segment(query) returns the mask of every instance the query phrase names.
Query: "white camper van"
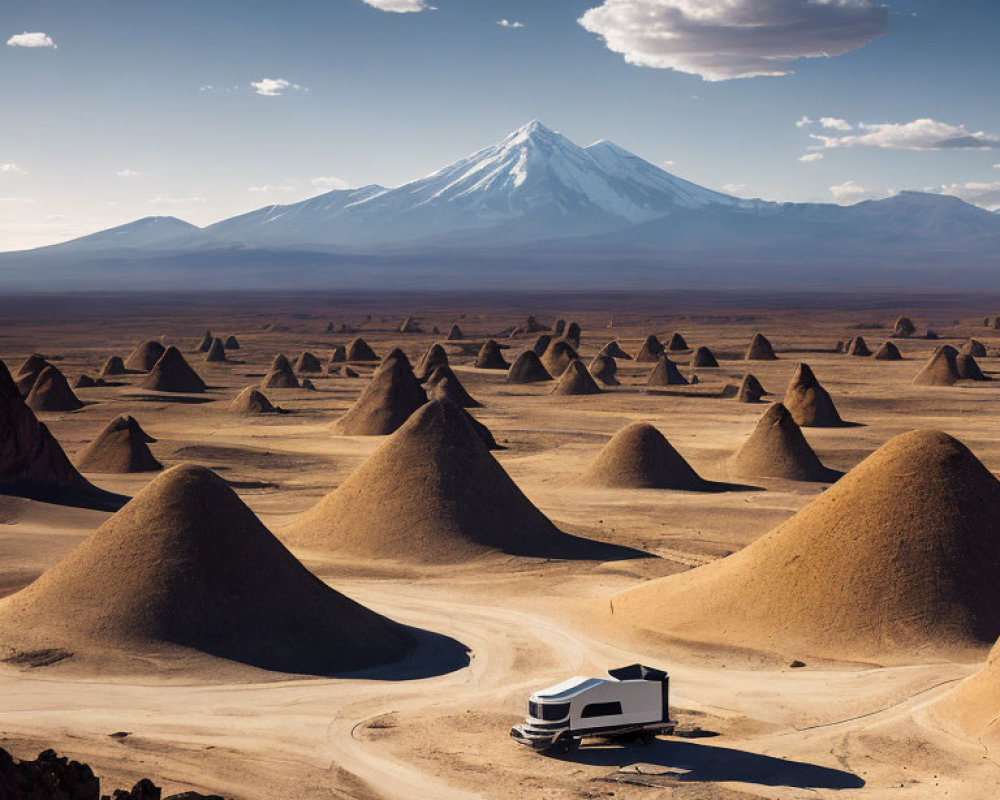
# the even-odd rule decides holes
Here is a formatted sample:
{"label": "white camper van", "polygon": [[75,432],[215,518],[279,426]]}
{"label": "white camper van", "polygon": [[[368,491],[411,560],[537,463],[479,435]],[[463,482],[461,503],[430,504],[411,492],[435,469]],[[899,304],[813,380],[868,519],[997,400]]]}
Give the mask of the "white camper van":
{"label": "white camper van", "polygon": [[530,694],[525,722],[511,729],[510,734],[516,741],[539,751],[552,749],[558,752],[568,752],[576,749],[584,737],[633,737],[648,742],[659,733],[671,733],[677,724],[669,719],[669,677],[667,672],[638,664],[609,670],[610,679],[576,677]]}

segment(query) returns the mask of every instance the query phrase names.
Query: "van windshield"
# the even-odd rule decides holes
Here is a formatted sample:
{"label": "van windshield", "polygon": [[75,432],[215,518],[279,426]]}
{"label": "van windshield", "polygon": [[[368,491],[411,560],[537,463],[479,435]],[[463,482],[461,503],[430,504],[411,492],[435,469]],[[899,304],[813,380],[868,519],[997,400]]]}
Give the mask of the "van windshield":
{"label": "van windshield", "polygon": [[541,703],[529,702],[529,716],[533,718],[545,721],[558,721],[562,720],[568,716],[570,705],[569,703]]}

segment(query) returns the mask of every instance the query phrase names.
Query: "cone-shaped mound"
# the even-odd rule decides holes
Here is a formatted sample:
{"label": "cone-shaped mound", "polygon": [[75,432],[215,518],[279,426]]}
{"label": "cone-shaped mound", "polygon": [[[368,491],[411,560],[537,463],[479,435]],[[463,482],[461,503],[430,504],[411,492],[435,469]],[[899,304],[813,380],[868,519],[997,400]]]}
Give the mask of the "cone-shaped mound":
{"label": "cone-shaped mound", "polygon": [[245,387],[231,402],[227,410],[232,413],[243,414],[254,414],[275,413],[277,410],[265,395],[254,387]]}
{"label": "cone-shaped mound", "polygon": [[449,363],[447,354],[443,347],[438,343],[434,343],[428,349],[421,359],[415,372],[419,381],[426,381],[438,366],[448,366]]}
{"label": "cone-shaped mound", "polygon": [[196,352],[208,352],[213,343],[214,339],[210,331],[206,331],[196,348]]}
{"label": "cone-shaped mound", "polygon": [[546,333],[538,337],[532,348],[533,352],[540,358],[545,354],[554,338]]}
{"label": "cone-shaped mound", "polygon": [[532,333],[551,330],[549,327],[539,323],[534,316],[528,316],[526,323],[526,328],[527,332]]}
{"label": "cone-shaped mound", "polygon": [[738,402],[753,403],[759,402],[763,396],[767,393],[761,383],[753,374],[748,373],[744,375],[737,393],[737,398]]}
{"label": "cone-shaped mound", "polygon": [[902,338],[908,338],[916,333],[916,327],[910,318],[906,316],[902,316],[897,319],[892,336]]}
{"label": "cone-shaped mound", "polygon": [[920,371],[913,379],[913,385],[922,386],[951,386],[961,379],[956,363],[958,353],[956,349],[949,345],[943,345],[938,348]]}
{"label": "cone-shaped mound", "polygon": [[416,333],[421,331],[420,327],[416,320],[411,316],[405,319],[401,325],[399,331],[404,334],[411,333]]}
{"label": "cone-shaped mound", "polygon": [[467,391],[459,379],[448,365],[441,365],[434,370],[427,380],[428,391],[430,399],[438,400],[442,399],[447,400],[462,408],[481,407],[481,403],[474,399]]}
{"label": "cone-shaped mound", "polygon": [[847,347],[847,354],[852,356],[867,357],[872,354],[863,337],[857,336],[850,340]]}
{"label": "cone-shaped mound", "polygon": [[692,357],[691,367],[697,367],[712,368],[720,366],[718,361],[710,349],[706,346],[699,346]]}
{"label": "cone-shaped mound", "polygon": [[873,359],[878,360],[893,361],[902,360],[902,356],[897,346],[892,342],[887,340],[881,344],[874,354]]}
{"label": "cone-shaped mound", "polygon": [[26,359],[20,366],[14,376],[14,380],[20,393],[23,397],[27,397],[31,391],[39,375],[46,369],[52,366],[44,357],[38,354],[33,354]]}
{"label": "cone-shaped mound", "polygon": [[552,394],[559,395],[587,395],[596,394],[602,391],[581,360],[575,360],[570,362],[552,390]]}
{"label": "cone-shaped mound", "polygon": [[339,376],[347,378],[358,378],[360,374],[348,366],[344,365],[339,368]]}
{"label": "cone-shaped mound", "polygon": [[178,654],[181,647],[270,670],[319,674],[358,669],[401,659],[414,644],[410,631],[342,596],[313,575],[268,531],[223,480],[207,469],[183,464],[160,475],[71,554],[22,591],[0,602],[0,639],[16,652],[51,647],[72,651],[133,651],[144,659],[152,648]]}
{"label": "cone-shaped mound", "polygon": [[92,388],[97,385],[95,379],[85,374],[81,374],[74,383],[72,388],[76,389],[83,388]]}
{"label": "cone-shaped mound", "polygon": [[508,371],[507,382],[514,384],[523,384],[553,380],[537,355],[533,350],[527,350],[517,358]]}
{"label": "cone-shaped mound", "polygon": [[217,363],[227,361],[227,358],[223,341],[218,338],[214,338],[206,354],[205,359],[206,363]]}
{"label": "cone-shaped mound", "polygon": [[200,393],[205,391],[206,387],[204,382],[190,366],[176,347],[170,346],[166,350],[163,355],[140,385],[147,389],[167,392],[188,393]]}
{"label": "cone-shaped mound", "polygon": [[224,349],[230,350],[241,349],[240,343],[235,335],[229,335],[224,342]]}
{"label": "cone-shaped mound", "polygon": [[572,344],[575,348],[579,348],[582,332],[581,326],[574,321],[568,324],[562,336],[564,340]]}
{"label": "cone-shaped mound", "polygon": [[301,388],[307,390],[312,391],[316,391],[316,386],[310,378],[303,378],[301,382]]}
{"label": "cone-shaped mound", "polygon": [[355,338],[348,346],[346,353],[347,361],[354,362],[361,362],[378,361],[379,359],[376,354],[362,337]]}
{"label": "cone-shaped mound", "polygon": [[731,463],[734,474],[747,478],[776,478],[799,481],[813,481],[826,482],[836,480],[840,473],[824,467],[788,411],[781,403],[773,403],[758,422],[754,430],[732,458]]}
{"label": "cone-shaped mound", "polygon": [[840,659],[875,659],[888,662],[975,657],[1000,634],[1000,544],[996,536],[1000,501],[1000,484],[964,445],[942,432],[923,430],[896,436],[789,520],[732,556],[682,574],[658,580],[614,598],[614,621],[685,638]]}
{"label": "cone-shaped mound", "polygon": [[271,368],[261,381],[260,388],[299,388],[300,384],[288,359],[282,354],[277,354],[274,359]]}
{"label": "cone-shaped mound", "polygon": [[762,333],[756,333],[753,337],[745,355],[745,360],[776,360],[777,357],[769,340]]}
{"label": "cone-shaped mound", "polygon": [[76,458],[77,467],[81,472],[114,473],[118,474],[157,471],[162,470],[162,464],[156,460],[147,445],[148,437],[132,416],[122,415],[111,421],[92,442],[85,447]]}
{"label": "cone-shaped mound", "polygon": [[397,362],[403,365],[408,369],[412,371],[412,365],[404,351],[397,347],[389,351],[381,360],[377,368],[380,369],[395,365]]}
{"label": "cone-shaped mound", "polygon": [[34,411],[70,411],[80,409],[83,405],[74,393],[63,373],[53,366],[48,366],[37,377],[26,399],[26,404]]}
{"label": "cone-shaped mound", "polygon": [[708,488],[708,482],[702,479],[656,428],[647,423],[634,423],[617,432],[605,446],[581,477],[581,482],[587,485],[611,488],[644,489],[672,489],[694,491],[701,491]]}
{"label": "cone-shaped mound", "polygon": [[631,359],[631,356],[627,352],[622,349],[617,340],[613,340],[605,345],[600,352],[601,355],[607,356],[613,358]]}
{"label": "cone-shaped mound", "polygon": [[305,547],[335,550],[366,558],[388,558],[414,562],[459,562],[496,550],[513,555],[537,557],[605,557],[620,549],[572,537],[559,531],[519,490],[470,425],[468,413],[447,401],[433,401],[416,411],[406,423],[343,482],[341,486],[292,523],[286,531],[288,540]]}
{"label": "cone-shaped mound", "polygon": [[310,352],[305,351],[296,359],[295,366],[295,370],[301,373],[322,373],[322,365],[318,358]]}
{"label": "cone-shaped mound", "polygon": [[688,380],[683,377],[676,364],[663,354],[648,377],[646,384],[647,387],[657,387],[673,385],[688,385]]}
{"label": "cone-shaped mound", "polygon": [[590,374],[597,380],[606,385],[612,386],[621,384],[616,377],[617,371],[617,363],[613,357],[599,353],[592,361],[589,367]]}
{"label": "cone-shaped mound", "polygon": [[971,355],[976,358],[983,358],[987,357],[987,348],[983,343],[971,337],[962,347],[959,352],[963,354]]}
{"label": "cone-shaped mound", "polygon": [[463,333],[461,329],[458,324],[453,324],[450,329],[446,339],[450,341],[462,340],[465,338]]}
{"label": "cone-shaped mound", "polygon": [[674,332],[669,339],[666,348],[668,352],[679,352],[688,350],[689,348],[685,339],[679,332]]}
{"label": "cone-shaped mound", "polygon": [[651,334],[644,340],[634,360],[637,362],[652,363],[658,361],[660,357],[664,353],[665,348],[655,335]]}
{"label": "cone-shaped mound", "polygon": [[956,357],[955,364],[959,375],[963,380],[984,381],[991,380],[982,371],[973,355],[969,354],[965,354],[959,353]]}
{"label": "cone-shaped mound", "polygon": [[338,345],[333,348],[329,360],[330,364],[346,362],[347,358],[346,348],[342,345]]}
{"label": "cone-shaped mound", "polygon": [[125,360],[125,368],[140,372],[150,372],[163,355],[166,349],[160,342],[153,340],[148,340],[137,345]]}
{"label": "cone-shaped mound", "polygon": [[552,332],[555,337],[561,337],[566,329],[566,320],[561,318],[556,320],[553,327]]}
{"label": "cone-shaped mound", "polygon": [[123,360],[120,356],[115,355],[108,358],[99,371],[99,375],[103,377],[121,375],[127,374],[128,371]]}
{"label": "cone-shaped mound", "polygon": [[346,435],[388,435],[397,430],[419,408],[427,402],[426,393],[414,375],[407,362],[394,358],[376,370],[369,383],[352,406],[339,421],[339,430]]}
{"label": "cone-shaped mound", "polygon": [[783,402],[797,424],[804,427],[838,427],[844,424],[830,395],[821,385],[808,365],[801,362],[797,368],[786,390]]}
{"label": "cone-shaped mound", "polygon": [[958,723],[959,727],[970,737],[978,740],[985,746],[993,743],[997,734],[997,711],[1000,707],[1000,642],[991,649],[985,664],[980,671],[948,693],[935,707],[937,712]]}
{"label": "cone-shaped mound", "polygon": [[474,364],[475,368],[505,370],[510,366],[502,354],[502,350],[497,342],[493,339],[488,339],[483,345]]}

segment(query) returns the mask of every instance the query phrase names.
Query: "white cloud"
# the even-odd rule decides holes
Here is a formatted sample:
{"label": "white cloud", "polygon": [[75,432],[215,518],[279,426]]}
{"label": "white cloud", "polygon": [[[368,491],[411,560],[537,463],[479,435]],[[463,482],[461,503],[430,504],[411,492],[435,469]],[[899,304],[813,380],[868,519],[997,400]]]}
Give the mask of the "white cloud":
{"label": "white cloud", "polygon": [[124,169],[115,173],[117,177],[125,178],[129,178],[146,177],[147,173],[142,172],[129,169]]}
{"label": "white cloud", "polygon": [[523,23],[519,21],[503,18],[495,23],[498,25],[505,28],[517,29],[525,27]]}
{"label": "white cloud", "polygon": [[26,32],[11,36],[6,43],[9,46],[32,48],[57,48],[54,42],[48,35],[43,32]]}
{"label": "white cloud", "polygon": [[881,196],[885,196],[885,193],[880,193],[875,190],[858,184],[854,180],[849,180],[844,183],[829,187],[829,190],[837,204],[852,204],[863,200],[872,199]]}
{"label": "white cloud", "polygon": [[640,66],[669,69],[697,75],[709,81],[790,74],[797,59],[836,56],[854,50],[887,33],[889,9],[871,0],[603,0],[602,4],[585,12],[578,22],[585,29],[602,37],[609,50],[623,55],[626,62]]}
{"label": "white cloud", "polygon": [[161,195],[150,198],[147,202],[154,205],[175,206],[189,206],[199,204],[206,202],[205,198],[197,196],[185,197],[177,197],[170,195]]}
{"label": "white cloud", "polygon": [[382,11],[397,13],[404,13],[419,12],[427,10],[435,10],[435,7],[430,5],[424,0],[361,0],[366,4]]}
{"label": "white cloud", "polygon": [[955,125],[925,118],[906,123],[859,124],[859,130],[863,132],[842,136],[834,136],[812,133],[810,137],[820,142],[823,148],[869,147],[919,151],[957,149],[987,150],[1000,148],[1000,136],[981,131],[971,132],[964,125]]}
{"label": "white cloud", "polygon": [[282,78],[277,79],[267,78],[263,78],[258,81],[252,81],[250,85],[252,86],[257,94],[265,96],[280,96],[284,94],[286,90],[301,91],[309,91],[306,87],[288,81]]}
{"label": "white cloud", "polygon": [[316,187],[326,189],[337,189],[341,190],[351,188],[351,184],[347,181],[337,176],[322,176],[311,179],[310,183]]}
{"label": "white cloud", "polygon": [[806,163],[815,162],[823,159],[825,156],[821,153],[808,153],[799,157],[798,161]]}
{"label": "white cloud", "polygon": [[0,172],[4,173],[27,174],[27,172],[15,163],[4,163],[0,165]]}
{"label": "white cloud", "polygon": [[819,120],[819,124],[826,129],[848,132],[853,130],[853,126],[845,120],[831,117],[821,117]]}
{"label": "white cloud", "polygon": [[751,187],[748,184],[738,183],[727,183],[720,186],[721,191],[727,194],[740,197],[748,196]]}
{"label": "white cloud", "polygon": [[963,184],[954,183],[947,185],[942,185],[938,192],[942,194],[953,195],[967,202],[981,207],[991,211],[1000,211],[1000,182],[970,182]]}
{"label": "white cloud", "polygon": [[807,116],[803,116],[795,123],[797,127],[802,128],[816,123],[817,121],[812,119]]}

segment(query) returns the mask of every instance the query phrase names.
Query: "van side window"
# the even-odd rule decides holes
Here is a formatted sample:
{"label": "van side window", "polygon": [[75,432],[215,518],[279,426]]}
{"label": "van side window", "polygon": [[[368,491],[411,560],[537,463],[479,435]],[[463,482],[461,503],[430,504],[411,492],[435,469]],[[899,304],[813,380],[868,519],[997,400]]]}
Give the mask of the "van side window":
{"label": "van side window", "polygon": [[618,715],[622,715],[622,707],[620,702],[607,702],[603,703],[594,703],[586,705],[581,712],[581,718],[591,718]]}

